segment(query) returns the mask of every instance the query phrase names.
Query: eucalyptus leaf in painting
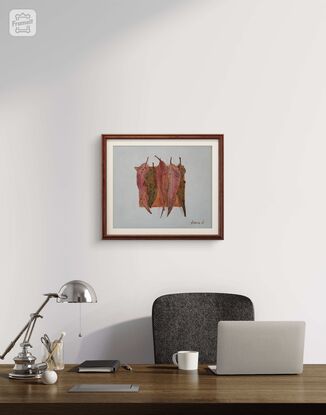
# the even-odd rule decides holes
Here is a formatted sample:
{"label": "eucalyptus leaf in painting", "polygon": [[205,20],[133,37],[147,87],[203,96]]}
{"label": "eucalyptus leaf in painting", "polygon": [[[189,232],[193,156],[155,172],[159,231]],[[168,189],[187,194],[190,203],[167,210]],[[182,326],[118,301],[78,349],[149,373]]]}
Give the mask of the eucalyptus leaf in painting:
{"label": "eucalyptus leaf in painting", "polygon": [[177,193],[179,187],[180,181],[180,171],[178,167],[172,163],[172,159],[171,157],[170,162],[170,163],[168,167],[168,184],[169,182],[168,189],[168,210],[167,217],[170,214],[175,204]]}
{"label": "eucalyptus leaf in painting", "polygon": [[145,185],[147,189],[148,200],[148,204],[149,208],[151,208],[156,198],[157,194],[157,185],[155,168],[153,163],[152,167],[149,167],[149,168],[145,176]]}
{"label": "eucalyptus leaf in painting", "polygon": [[148,192],[146,182],[146,176],[149,170],[148,161],[148,157],[146,161],[146,162],[135,168],[137,172],[137,184],[139,191],[139,205],[143,207],[151,214],[152,214],[149,207],[148,200]]}
{"label": "eucalyptus leaf in painting", "polygon": [[156,170],[157,183],[158,187],[159,197],[160,195],[159,207],[162,207],[161,216],[162,217],[164,211],[167,206],[168,192],[169,183],[168,182],[168,168],[164,161],[159,158],[160,157],[155,156],[159,161],[159,163],[155,170]]}
{"label": "eucalyptus leaf in painting", "polygon": [[185,174],[186,170],[184,166],[181,163],[181,158],[179,158],[179,162],[178,166],[180,173],[180,182],[179,187],[177,192],[177,196],[181,207],[182,207],[185,218],[186,216],[185,195],[185,183],[186,185],[185,178]]}
{"label": "eucalyptus leaf in painting", "polygon": [[183,211],[184,216],[186,216],[185,196],[185,175],[186,169],[181,163],[181,158],[179,158],[179,164],[175,165],[170,157],[170,163],[166,164],[162,159],[157,156],[155,156],[159,161],[158,165],[148,166],[148,156],[146,162],[135,168],[137,172],[137,184],[139,192],[139,206],[145,208],[150,214],[152,213],[150,209],[155,207],[162,208],[161,217],[167,208],[167,216],[169,216],[174,207],[181,207]]}

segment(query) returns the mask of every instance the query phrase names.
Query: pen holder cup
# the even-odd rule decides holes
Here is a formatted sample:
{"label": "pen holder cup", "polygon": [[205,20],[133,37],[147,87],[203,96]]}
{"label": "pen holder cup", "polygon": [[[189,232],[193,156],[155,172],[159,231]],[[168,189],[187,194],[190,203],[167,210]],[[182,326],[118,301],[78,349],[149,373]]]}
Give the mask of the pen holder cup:
{"label": "pen holder cup", "polygon": [[59,341],[61,342],[51,342],[51,348],[50,346],[51,353],[43,344],[43,350],[42,361],[47,363],[48,365],[48,369],[51,370],[63,370],[64,368],[64,345],[63,341]]}

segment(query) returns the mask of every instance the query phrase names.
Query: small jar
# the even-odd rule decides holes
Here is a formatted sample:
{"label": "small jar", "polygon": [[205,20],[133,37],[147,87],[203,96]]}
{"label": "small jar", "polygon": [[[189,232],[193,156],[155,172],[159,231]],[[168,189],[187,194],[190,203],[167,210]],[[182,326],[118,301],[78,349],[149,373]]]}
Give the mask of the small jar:
{"label": "small jar", "polygon": [[48,365],[48,369],[51,370],[63,370],[64,368],[64,345],[63,341],[53,341],[55,342],[51,342],[51,353],[49,353],[49,352],[45,346],[43,346],[43,356],[42,361],[47,363]]}

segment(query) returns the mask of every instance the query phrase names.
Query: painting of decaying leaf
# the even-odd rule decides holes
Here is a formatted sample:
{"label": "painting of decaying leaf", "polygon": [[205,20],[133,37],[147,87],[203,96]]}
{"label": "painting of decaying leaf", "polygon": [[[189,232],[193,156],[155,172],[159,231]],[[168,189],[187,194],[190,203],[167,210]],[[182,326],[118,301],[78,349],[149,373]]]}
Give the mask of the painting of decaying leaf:
{"label": "painting of decaying leaf", "polygon": [[139,193],[139,207],[145,208],[148,213],[152,214],[152,208],[161,208],[160,218],[166,210],[168,218],[173,208],[181,208],[185,218],[186,216],[185,193],[186,182],[185,177],[186,170],[179,156],[179,164],[174,164],[171,156],[168,165],[160,158],[156,154],[155,157],[159,162],[156,166],[153,161],[151,167],[148,163],[149,157],[147,157],[146,161],[140,165],[135,167],[136,172],[136,181]]}
{"label": "painting of decaying leaf", "polygon": [[110,239],[147,239],[167,239],[171,238],[184,239],[222,239],[223,223],[223,136],[217,135],[146,135],[136,136],[104,135],[102,139],[103,193],[103,239]]}

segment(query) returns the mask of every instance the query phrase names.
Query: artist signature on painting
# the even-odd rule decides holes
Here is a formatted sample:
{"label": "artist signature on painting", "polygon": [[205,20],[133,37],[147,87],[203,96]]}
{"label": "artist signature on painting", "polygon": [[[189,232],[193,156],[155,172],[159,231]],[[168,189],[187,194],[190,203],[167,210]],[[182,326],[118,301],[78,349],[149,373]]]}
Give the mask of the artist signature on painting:
{"label": "artist signature on painting", "polygon": [[200,220],[191,220],[191,225],[203,225],[205,223],[204,219]]}

